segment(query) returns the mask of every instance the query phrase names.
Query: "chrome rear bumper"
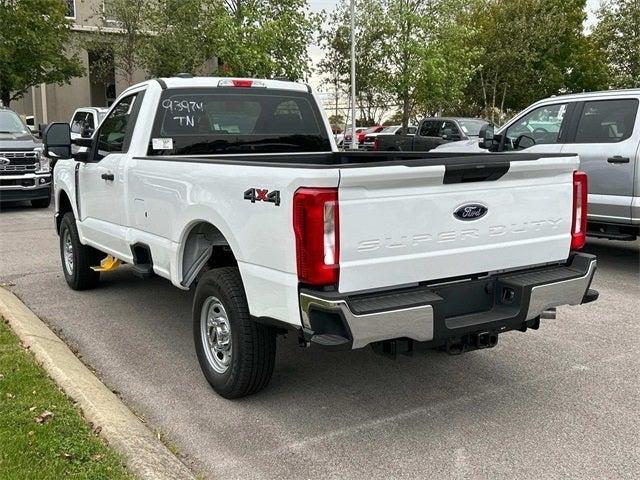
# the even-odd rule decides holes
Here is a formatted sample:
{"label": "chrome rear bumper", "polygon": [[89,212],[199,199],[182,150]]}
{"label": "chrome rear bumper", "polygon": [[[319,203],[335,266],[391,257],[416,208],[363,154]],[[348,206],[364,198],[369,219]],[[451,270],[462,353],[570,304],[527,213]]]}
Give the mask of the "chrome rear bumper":
{"label": "chrome rear bumper", "polygon": [[375,342],[405,338],[420,342],[430,342],[435,348],[452,339],[487,331],[497,334],[517,329],[537,328],[542,313],[561,305],[577,305],[595,300],[598,292],[588,290],[596,269],[596,258],[592,255],[575,253],[567,264],[513,272],[439,285],[425,285],[373,293],[342,295],[336,292],[324,292],[302,289],[300,293],[301,318],[305,334],[312,342],[317,336],[318,343],[327,346],[338,343],[341,347],[360,348]]}

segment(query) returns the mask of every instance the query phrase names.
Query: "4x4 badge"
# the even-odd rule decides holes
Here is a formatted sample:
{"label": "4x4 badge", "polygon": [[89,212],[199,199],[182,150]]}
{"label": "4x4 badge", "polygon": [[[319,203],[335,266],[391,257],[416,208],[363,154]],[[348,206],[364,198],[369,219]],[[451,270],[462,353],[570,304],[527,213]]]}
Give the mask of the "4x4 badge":
{"label": "4x4 badge", "polygon": [[266,189],[250,188],[244,192],[244,199],[249,200],[253,203],[260,201],[266,202],[273,203],[277,206],[281,205],[280,204],[280,192],[276,190],[270,192]]}

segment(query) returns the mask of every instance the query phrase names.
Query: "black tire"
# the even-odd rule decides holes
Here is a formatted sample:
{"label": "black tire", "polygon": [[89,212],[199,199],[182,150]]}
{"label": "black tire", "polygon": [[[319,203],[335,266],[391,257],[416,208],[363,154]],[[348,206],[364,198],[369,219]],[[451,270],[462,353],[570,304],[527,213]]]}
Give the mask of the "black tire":
{"label": "black tire", "polygon": [[31,203],[32,207],[37,208],[48,208],[50,205],[51,201],[51,197],[49,196],[50,197],[39,199],[31,200]]}
{"label": "black tire", "polygon": [[[67,282],[70,287],[75,290],[86,290],[96,287],[99,282],[100,273],[93,270],[89,267],[99,265],[102,254],[90,246],[83,245],[80,241],[73,212],[69,212],[64,215],[60,225],[60,249],[61,261],[64,275]],[[65,259],[65,244],[67,232],[70,238],[72,250],[72,263],[70,272]]]}
{"label": "black tire", "polygon": [[[276,345],[276,335],[273,329],[257,323],[251,319],[242,282],[238,269],[234,267],[223,267],[206,272],[199,281],[193,302],[193,331],[197,356],[204,375],[211,386],[221,396],[230,399],[242,397],[256,393],[264,388],[270,380],[274,369]],[[202,330],[203,310],[218,299],[230,329],[231,347],[229,364],[223,372],[217,371],[207,356],[215,355],[208,343]],[[206,331],[212,332],[211,327],[205,327]]]}

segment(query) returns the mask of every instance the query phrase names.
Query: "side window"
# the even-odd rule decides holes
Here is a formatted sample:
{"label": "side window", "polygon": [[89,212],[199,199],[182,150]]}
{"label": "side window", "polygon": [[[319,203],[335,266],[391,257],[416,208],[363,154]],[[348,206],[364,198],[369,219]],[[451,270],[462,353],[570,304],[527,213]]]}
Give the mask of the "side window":
{"label": "side window", "polygon": [[95,129],[94,114],[92,113],[87,113],[86,121],[86,125],[88,128]]}
{"label": "side window", "polygon": [[424,121],[420,127],[420,136],[429,137],[434,137],[438,136],[439,128],[441,122],[437,121]]}
{"label": "side window", "polygon": [[549,105],[540,107],[530,112],[518,120],[507,129],[506,136],[513,142],[522,137],[532,140],[537,144],[557,144],[561,128],[567,109],[568,104],[563,104]]}
{"label": "side window", "polygon": [[454,122],[448,121],[446,121],[442,123],[438,136],[442,136],[447,135],[448,137],[455,136],[460,136],[460,132],[458,128]]}
{"label": "side window", "polygon": [[87,113],[83,112],[76,112],[72,119],[71,126],[71,132],[80,134],[85,124],[87,116]]}
{"label": "side window", "polygon": [[607,100],[586,102],[579,119],[575,143],[616,143],[626,140],[632,135],[639,104],[637,99],[619,99],[615,100]]}
{"label": "side window", "polygon": [[98,132],[96,149],[95,150],[94,161],[99,161],[107,155],[111,153],[125,153],[128,149],[128,144],[135,120],[139,101],[143,95],[139,92],[128,96],[124,98],[116,105],[103,122]]}

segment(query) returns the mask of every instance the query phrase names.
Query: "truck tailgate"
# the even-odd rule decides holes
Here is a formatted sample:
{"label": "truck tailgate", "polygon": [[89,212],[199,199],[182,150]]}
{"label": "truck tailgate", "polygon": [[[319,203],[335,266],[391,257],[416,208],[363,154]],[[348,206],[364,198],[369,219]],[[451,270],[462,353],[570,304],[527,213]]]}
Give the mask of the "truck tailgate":
{"label": "truck tailgate", "polygon": [[[515,154],[512,161],[501,159],[502,171],[494,164],[474,164],[473,157],[450,159],[444,164],[414,166],[410,164],[341,169],[339,188],[340,273],[339,292],[350,292],[436,280],[561,261],[568,257],[571,239],[573,191],[573,171],[578,168],[579,160],[577,156],[565,156],[519,160]],[[495,171],[492,179],[473,173]]]}

